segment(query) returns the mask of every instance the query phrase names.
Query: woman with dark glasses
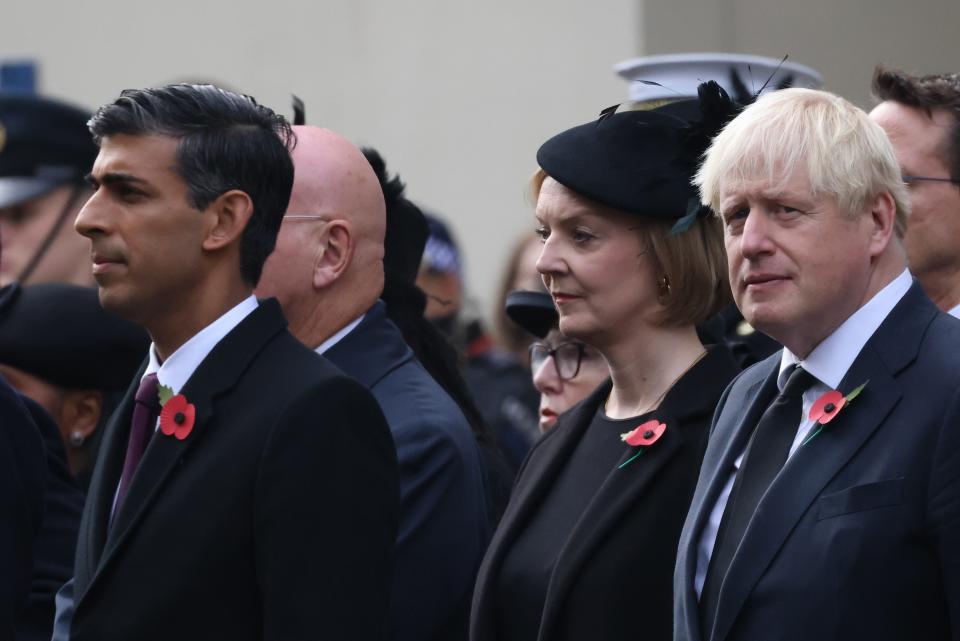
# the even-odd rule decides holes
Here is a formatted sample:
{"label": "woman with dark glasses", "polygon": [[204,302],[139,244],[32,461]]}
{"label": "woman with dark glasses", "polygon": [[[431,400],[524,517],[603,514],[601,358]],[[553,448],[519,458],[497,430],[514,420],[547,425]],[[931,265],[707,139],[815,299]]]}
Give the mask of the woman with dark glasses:
{"label": "woman with dark glasses", "polygon": [[[672,578],[679,536],[697,480],[713,410],[738,367],[725,347],[704,348],[695,329],[730,301],[720,221],[701,206],[690,181],[702,152],[732,108],[723,91],[713,83],[701,92],[702,121],[691,123],[659,110],[601,114],[601,119],[566,131],[545,142],[536,155],[541,169],[533,180],[538,231],[544,242],[537,266],[559,312],[559,330],[569,338],[593,346],[607,364],[610,377],[598,389],[558,418],[555,425],[532,449],[520,471],[510,501],[481,566],[471,616],[471,641],[607,641],[630,639],[669,641],[672,637]],[[574,373],[580,349],[553,344],[536,351],[557,365],[557,376]]]}
{"label": "woman with dark glasses", "polygon": [[609,376],[609,371],[601,354],[595,349],[578,340],[566,337],[557,328],[559,317],[550,295],[540,291],[514,291],[507,296],[505,305],[507,316],[525,330],[540,339],[529,346],[529,360],[534,384],[540,394],[539,417],[539,430],[545,433],[555,425],[558,416],[585,398]]}

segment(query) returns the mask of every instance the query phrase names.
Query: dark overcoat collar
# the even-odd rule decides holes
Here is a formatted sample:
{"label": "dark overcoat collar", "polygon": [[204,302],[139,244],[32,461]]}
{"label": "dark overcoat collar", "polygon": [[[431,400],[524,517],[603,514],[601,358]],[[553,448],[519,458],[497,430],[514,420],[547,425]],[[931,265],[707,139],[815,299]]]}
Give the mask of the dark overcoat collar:
{"label": "dark overcoat collar", "polygon": [[399,330],[387,317],[385,304],[381,301],[377,301],[364,316],[361,323],[323,354],[345,373],[370,389],[390,373],[415,358],[413,352],[405,342]]}

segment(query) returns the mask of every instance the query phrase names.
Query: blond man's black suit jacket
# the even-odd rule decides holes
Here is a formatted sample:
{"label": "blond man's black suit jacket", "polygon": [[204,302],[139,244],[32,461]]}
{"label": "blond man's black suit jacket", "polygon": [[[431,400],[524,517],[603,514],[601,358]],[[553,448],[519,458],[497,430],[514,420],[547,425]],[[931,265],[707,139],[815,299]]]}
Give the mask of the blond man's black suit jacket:
{"label": "blond man's black suit jacket", "polygon": [[111,526],[110,513],[125,454],[137,378],[107,427],[81,524],[74,588],[73,641],[209,641],[222,640],[381,639],[391,579],[399,496],[396,458],[389,430],[375,400],[367,390],[290,336],[278,303],[266,299],[213,349],[181,390],[198,411],[192,432],[182,441],[158,432],[153,437]]}
{"label": "blond man's black suit jacket", "polygon": [[960,639],[960,321],[938,310],[915,282],[864,346],[839,386],[844,394],[867,382],[857,399],[842,409],[821,433],[794,452],[761,499],[720,588],[717,615],[712,629],[702,634],[694,582],[699,544],[705,524],[761,414],[775,396],[780,353],[746,370],[730,387],[718,407],[697,488],[680,542],[675,579],[676,641],[887,641]]}

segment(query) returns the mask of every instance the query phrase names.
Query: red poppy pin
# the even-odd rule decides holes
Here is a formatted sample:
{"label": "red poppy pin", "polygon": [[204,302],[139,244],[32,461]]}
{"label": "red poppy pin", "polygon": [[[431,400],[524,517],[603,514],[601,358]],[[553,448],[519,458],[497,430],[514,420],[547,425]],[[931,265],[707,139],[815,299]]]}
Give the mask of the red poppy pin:
{"label": "red poppy pin", "polygon": [[641,455],[646,448],[652,445],[659,440],[666,430],[666,424],[661,422],[656,419],[652,419],[621,435],[621,440],[631,446],[640,448],[636,454],[618,466],[618,469],[622,468]]}
{"label": "red poppy pin", "polygon": [[159,398],[161,406],[160,419],[160,431],[167,436],[173,436],[179,440],[184,440],[192,431],[194,424],[196,412],[195,406],[187,401],[186,397],[182,394],[174,395],[171,388],[164,386],[159,386]]}
{"label": "red poppy pin", "polygon": [[861,393],[869,381],[867,381],[857,387],[845,396],[841,392],[834,390],[828,391],[819,397],[813,404],[808,415],[809,419],[815,422],[817,429],[801,445],[805,445],[823,431],[824,427],[834,419],[841,410]]}

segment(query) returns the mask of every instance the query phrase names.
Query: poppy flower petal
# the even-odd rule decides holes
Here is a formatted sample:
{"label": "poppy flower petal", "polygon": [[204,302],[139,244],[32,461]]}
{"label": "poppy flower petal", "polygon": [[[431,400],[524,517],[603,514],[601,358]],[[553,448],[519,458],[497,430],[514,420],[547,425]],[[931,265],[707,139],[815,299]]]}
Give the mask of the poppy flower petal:
{"label": "poppy flower petal", "polygon": [[163,434],[169,436],[175,436],[182,441],[189,434],[193,425],[195,414],[195,407],[182,395],[177,395],[170,398],[161,410],[160,419],[160,427]]}
{"label": "poppy flower petal", "polygon": [[[833,390],[825,393],[818,398],[813,404],[809,412],[809,419],[817,422],[824,423],[823,418],[826,414],[829,414],[827,421],[833,418],[845,402],[843,395],[837,391]],[[827,409],[828,404],[833,406],[828,413]]]}
{"label": "poppy flower petal", "polygon": [[842,395],[835,403],[827,403],[825,407],[822,415],[819,419],[819,423],[822,425],[829,423],[839,412],[844,407],[847,401]]}
{"label": "poppy flower petal", "polygon": [[627,433],[620,435],[623,441],[632,446],[647,446],[651,445],[661,437],[666,428],[666,424],[662,423],[655,419],[651,419]]}

